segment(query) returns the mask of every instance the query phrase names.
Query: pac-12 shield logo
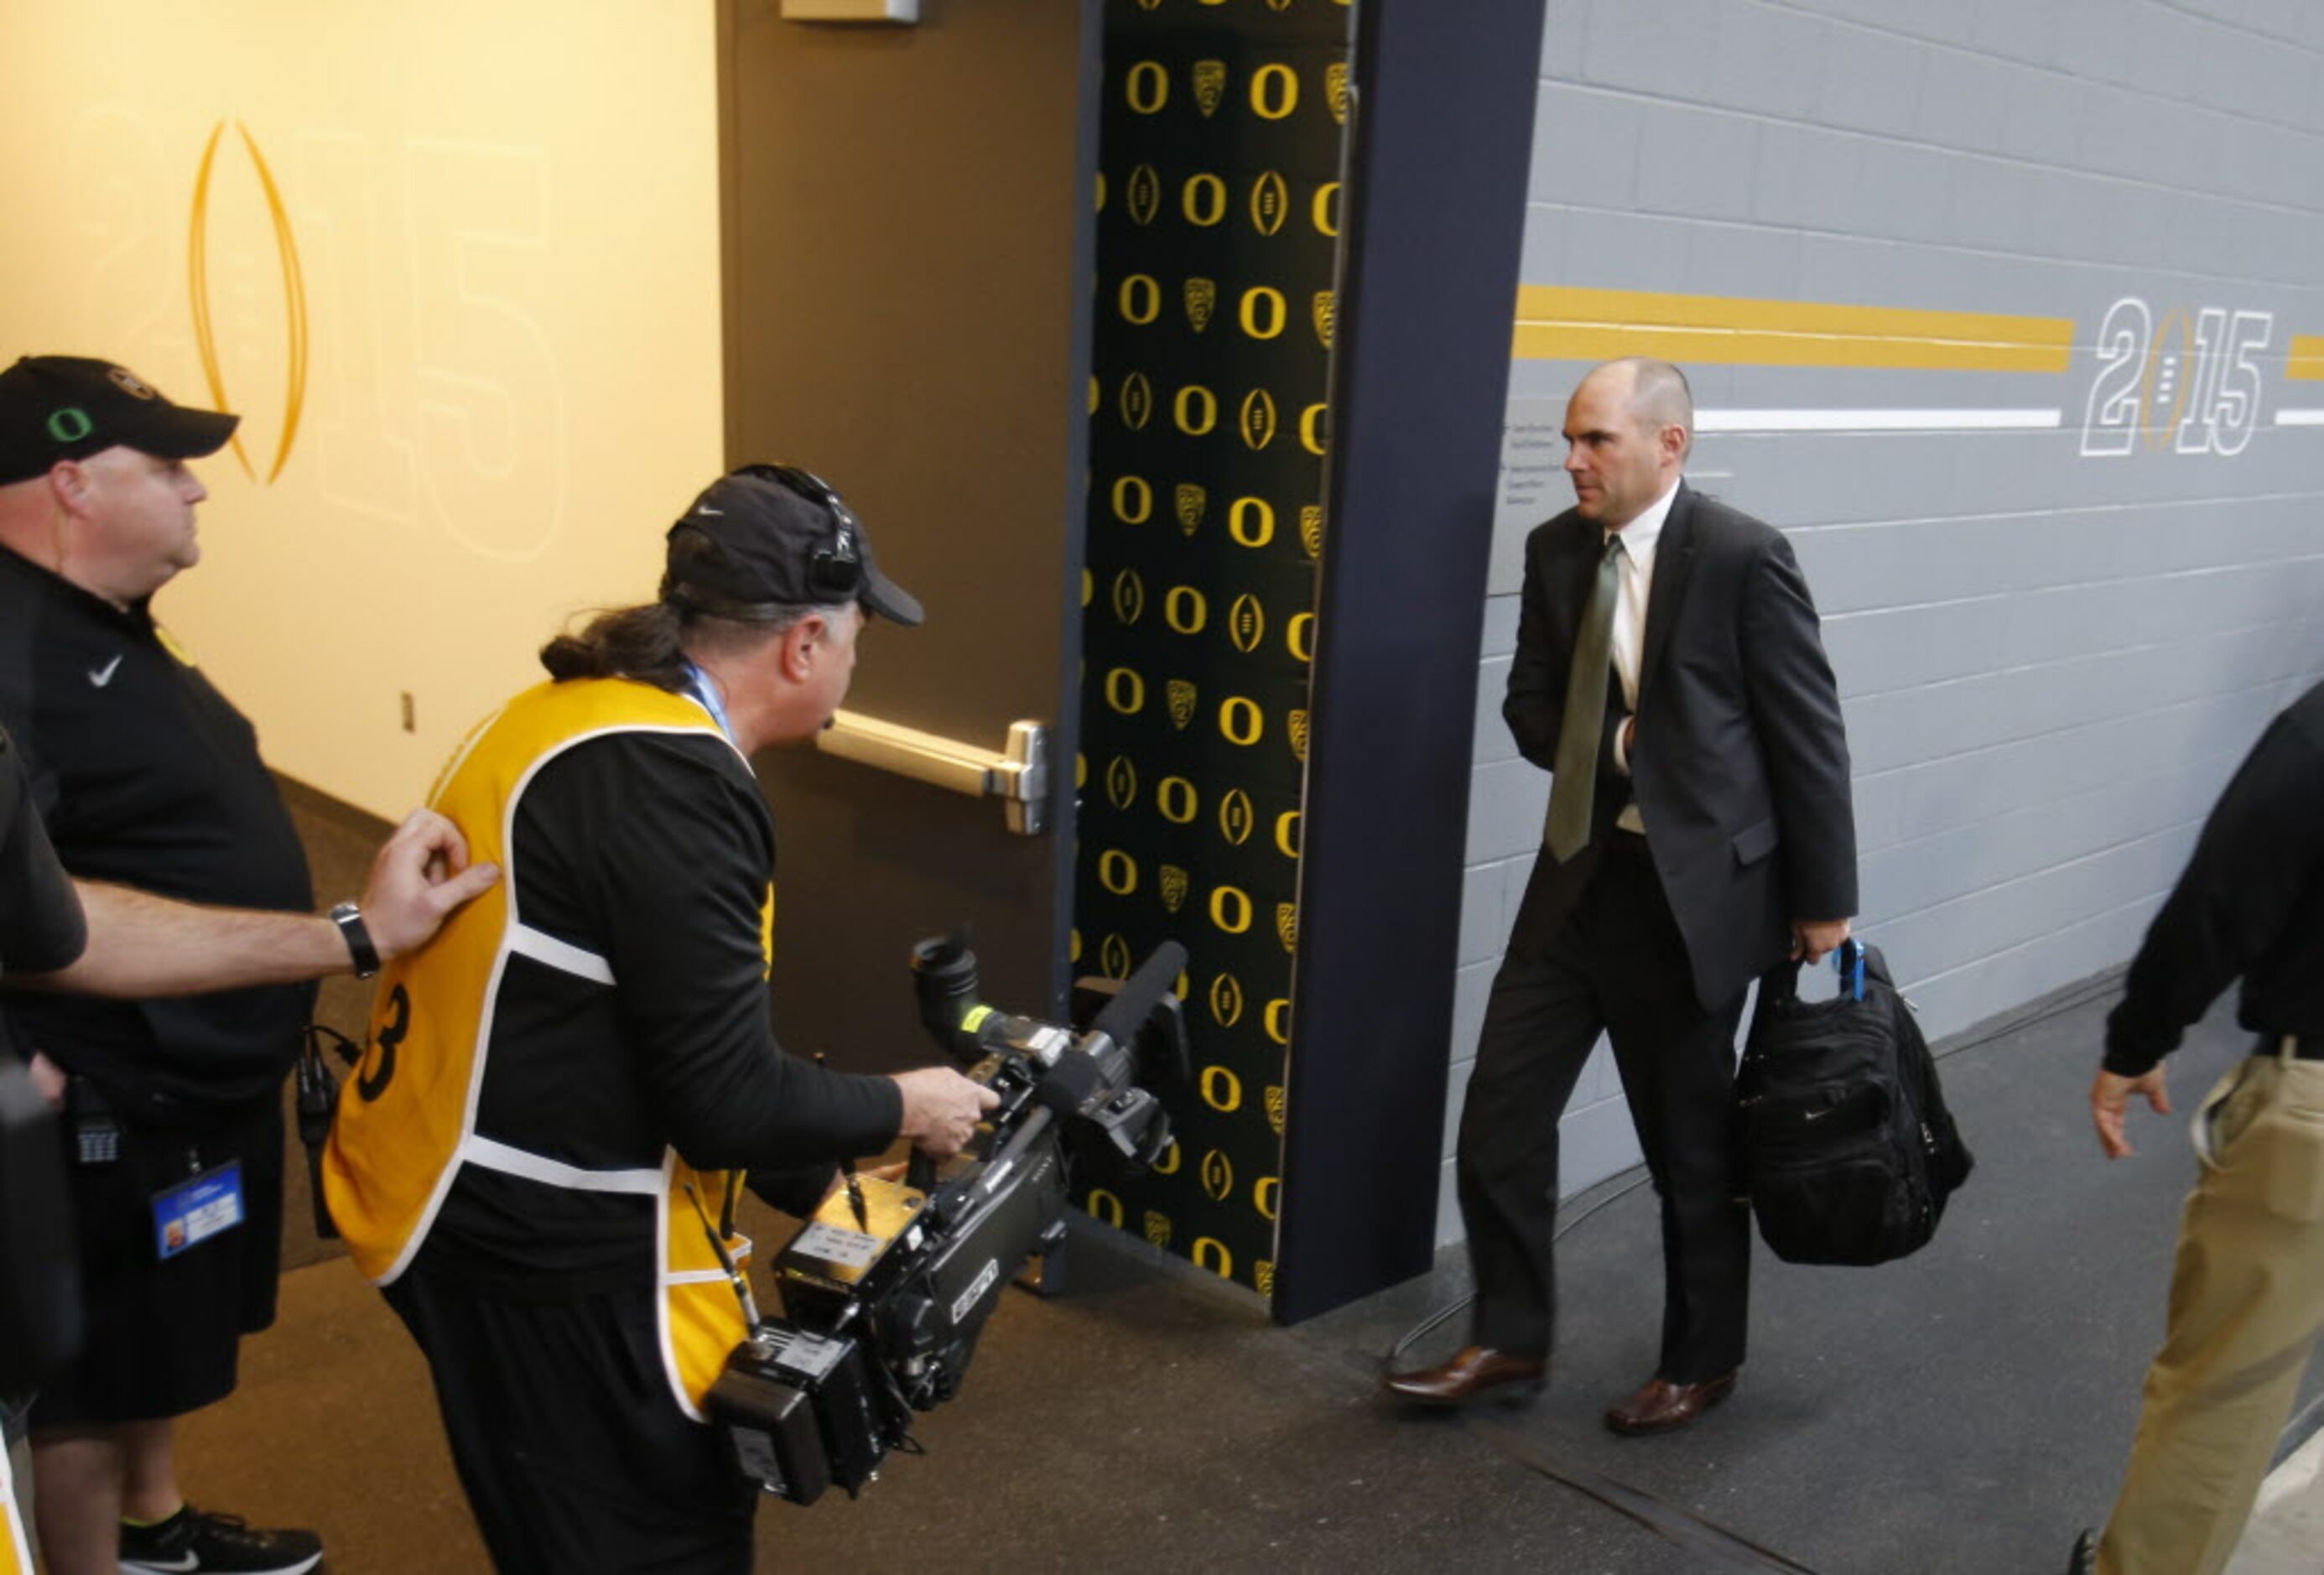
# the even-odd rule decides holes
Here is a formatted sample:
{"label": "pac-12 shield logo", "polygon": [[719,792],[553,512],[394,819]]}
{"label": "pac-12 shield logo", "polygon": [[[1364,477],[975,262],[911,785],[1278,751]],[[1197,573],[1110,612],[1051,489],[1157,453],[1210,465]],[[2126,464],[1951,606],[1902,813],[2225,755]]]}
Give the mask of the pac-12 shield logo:
{"label": "pac-12 shield logo", "polygon": [[1180,484],[1176,487],[1174,497],[1176,517],[1184,535],[1191,536],[1195,533],[1205,517],[1208,493],[1204,486],[1194,484]]}
{"label": "pac-12 shield logo", "polygon": [[1327,351],[1333,348],[1335,326],[1336,305],[1335,293],[1330,290],[1314,293],[1311,304],[1312,323],[1320,345]]}
{"label": "pac-12 shield logo", "polygon": [[1188,680],[1172,679],[1167,681],[1166,693],[1169,715],[1174,728],[1183,731],[1191,722],[1194,714],[1198,699],[1196,686]]}
{"label": "pac-12 shield logo", "polygon": [[1324,514],[1322,505],[1302,505],[1300,512],[1299,534],[1304,551],[1312,559],[1319,557],[1323,539]]}
{"label": "pac-12 shield logo", "polygon": [[1159,889],[1167,911],[1175,915],[1179,911],[1188,889],[1190,878],[1185,869],[1165,863],[1159,870]]}
{"label": "pac-12 shield logo", "polygon": [[1215,281],[1206,277],[1194,276],[1185,280],[1183,290],[1185,311],[1191,327],[1198,334],[1206,330],[1215,312],[1217,297],[1217,286]]}
{"label": "pac-12 shield logo", "polygon": [[1192,69],[1192,78],[1198,111],[1206,119],[1214,115],[1222,100],[1227,78],[1227,67],[1224,61],[1217,60],[1202,60],[1194,62]]}
{"label": "pac-12 shield logo", "polygon": [[1276,905],[1276,933],[1286,953],[1296,951],[1297,933],[1297,916],[1296,903],[1283,902]]}

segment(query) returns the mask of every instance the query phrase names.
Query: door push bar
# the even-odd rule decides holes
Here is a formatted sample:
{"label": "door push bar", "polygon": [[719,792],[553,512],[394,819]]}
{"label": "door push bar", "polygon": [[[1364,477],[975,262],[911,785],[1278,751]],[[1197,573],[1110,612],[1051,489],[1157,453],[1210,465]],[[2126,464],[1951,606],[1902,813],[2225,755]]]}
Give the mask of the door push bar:
{"label": "door push bar", "polygon": [[1020,720],[1010,724],[1005,755],[996,757],[973,746],[841,709],[835,714],[831,725],[814,736],[820,751],[971,797],[1000,797],[1004,801],[1009,831],[1024,835],[1041,835],[1047,828],[1050,769],[1048,733],[1043,723]]}

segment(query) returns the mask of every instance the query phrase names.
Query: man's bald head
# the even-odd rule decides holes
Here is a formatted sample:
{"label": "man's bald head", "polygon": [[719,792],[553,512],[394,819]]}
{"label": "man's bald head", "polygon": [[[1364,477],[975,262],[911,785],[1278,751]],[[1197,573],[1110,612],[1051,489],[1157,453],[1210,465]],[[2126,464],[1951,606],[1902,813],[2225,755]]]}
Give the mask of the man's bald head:
{"label": "man's bald head", "polygon": [[1600,364],[1583,377],[1569,403],[1565,429],[1569,450],[1564,466],[1576,489],[1576,511],[1607,530],[1618,530],[1676,484],[1692,440],[1693,416],[1691,391],[1682,373],[1667,363],[1643,357],[1628,357]]}
{"label": "man's bald head", "polygon": [[1630,412],[1648,429],[1674,426],[1685,429],[1690,444],[1694,428],[1694,410],[1690,386],[1683,372],[1671,363],[1642,356],[1629,356],[1602,363],[1585,376],[1584,382],[1602,377],[1610,378]]}

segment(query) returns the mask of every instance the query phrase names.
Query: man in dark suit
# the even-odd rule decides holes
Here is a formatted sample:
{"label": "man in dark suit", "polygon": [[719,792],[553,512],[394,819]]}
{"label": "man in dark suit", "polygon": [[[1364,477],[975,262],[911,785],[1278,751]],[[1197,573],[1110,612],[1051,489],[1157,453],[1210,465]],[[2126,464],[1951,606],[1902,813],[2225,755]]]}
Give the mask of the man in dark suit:
{"label": "man in dark suit", "polygon": [[1784,536],[1682,483],[1694,417],[1686,382],[1674,366],[1634,357],[1593,368],[1571,398],[1564,430],[1577,504],[1529,536],[1519,631],[1504,714],[1523,754],[1554,773],[1547,833],[1491,993],[1460,1134],[1456,1173],[1477,1289],[1471,1343],[1444,1364],[1388,1378],[1394,1395],[1434,1405],[1538,1387],[1545,1375],[1554,1309],[1551,1243],[1558,1174],[1558,1121],[1600,1031],[1608,1033],[1661,1208],[1666,1293],[1659,1361],[1652,1378],[1604,1418],[1618,1433],[1652,1433],[1684,1425],[1730,1391],[1744,1354],[1749,1255],[1748,1211],[1734,1169],[1733,1041],[1749,982],[1790,957],[1818,958],[1847,938],[1857,892],[1849,763],[1840,705],[1808,590]]}

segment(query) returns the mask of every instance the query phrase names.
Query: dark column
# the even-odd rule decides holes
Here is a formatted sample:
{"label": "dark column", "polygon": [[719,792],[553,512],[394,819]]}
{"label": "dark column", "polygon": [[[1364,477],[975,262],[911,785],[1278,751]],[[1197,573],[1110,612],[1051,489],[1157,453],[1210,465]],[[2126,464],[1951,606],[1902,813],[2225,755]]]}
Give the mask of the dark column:
{"label": "dark column", "polygon": [[1292,1323],[1428,1268],[1432,1260],[1482,613],[1538,80],[1543,0],[1360,0],[1345,238],[1307,797],[1275,1316]]}

